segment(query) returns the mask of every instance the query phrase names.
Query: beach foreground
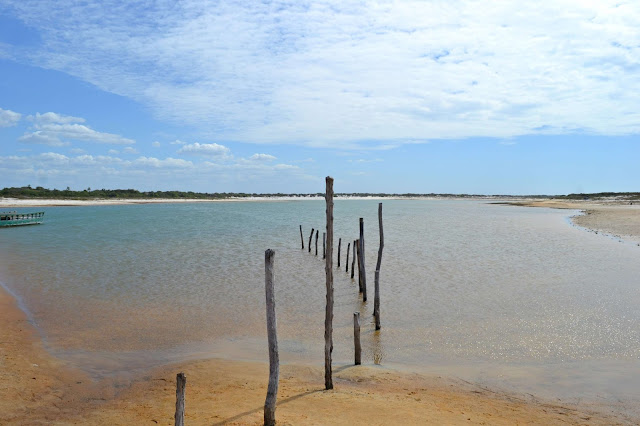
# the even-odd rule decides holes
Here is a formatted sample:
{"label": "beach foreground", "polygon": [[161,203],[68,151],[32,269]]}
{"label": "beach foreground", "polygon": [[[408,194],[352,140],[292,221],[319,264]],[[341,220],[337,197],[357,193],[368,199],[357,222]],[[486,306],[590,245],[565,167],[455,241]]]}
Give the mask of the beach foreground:
{"label": "beach foreground", "polygon": [[[46,352],[40,338],[12,297],[4,291],[0,291],[0,424],[86,424],[91,425],[172,424],[175,404],[175,376],[178,371],[187,375],[186,424],[261,424],[268,374],[268,364],[212,359],[165,366],[133,379],[131,383],[95,382],[79,371],[69,368]],[[276,415],[279,424],[560,424],[624,424],[626,420],[616,416],[592,412],[583,406],[579,408],[498,393],[462,381],[439,377],[403,373],[375,366],[344,366],[335,368],[335,390],[324,391],[322,366],[282,365]]]}

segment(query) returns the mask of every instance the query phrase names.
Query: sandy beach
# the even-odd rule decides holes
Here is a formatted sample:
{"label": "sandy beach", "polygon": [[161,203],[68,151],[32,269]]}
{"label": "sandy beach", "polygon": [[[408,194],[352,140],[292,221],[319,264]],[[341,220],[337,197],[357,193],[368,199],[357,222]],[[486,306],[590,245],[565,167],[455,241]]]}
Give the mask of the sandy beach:
{"label": "sandy beach", "polygon": [[[158,424],[172,425],[175,406],[175,376],[179,371],[187,375],[186,423],[195,425],[242,424],[261,424],[268,374],[268,362],[245,362],[222,359],[207,359],[162,366],[125,381],[104,380],[97,382],[47,352],[40,336],[12,296],[0,286],[0,424],[60,425],[75,424],[101,425]],[[447,376],[416,374],[375,365],[355,366],[334,366],[335,390],[323,390],[323,365],[281,365],[280,382],[276,415],[279,424],[489,424],[493,425],[532,424],[634,424],[634,420],[584,404],[578,406],[539,399],[533,395],[504,393]],[[577,225],[613,234],[640,238],[640,209],[634,206],[535,201],[525,205],[583,210],[587,213],[574,219]],[[19,207],[31,205],[20,202]]]}
{"label": "sandy beach", "polygon": [[[131,383],[94,382],[83,373],[70,368],[47,353],[37,333],[10,295],[3,290],[0,294],[0,424],[62,425],[73,424],[102,425],[157,424],[172,425],[175,405],[175,374],[182,371],[187,375],[186,424],[208,425],[227,424],[261,424],[268,373],[268,364],[212,359],[165,366],[133,379]],[[503,394],[455,379],[404,373],[378,366],[344,366],[335,368],[335,390],[323,390],[323,371],[321,366],[282,365],[276,415],[279,424],[495,424],[625,424],[625,419],[566,405],[560,405],[527,397]]]}
{"label": "sandy beach", "polygon": [[561,209],[582,210],[584,214],[573,217],[572,222],[577,225],[588,229],[594,232],[602,233],[619,238],[628,239],[634,241],[640,241],[640,203],[631,204],[627,202],[618,201],[614,202],[600,202],[541,200],[529,200],[527,201],[509,202],[504,204],[528,207],[541,207]]}

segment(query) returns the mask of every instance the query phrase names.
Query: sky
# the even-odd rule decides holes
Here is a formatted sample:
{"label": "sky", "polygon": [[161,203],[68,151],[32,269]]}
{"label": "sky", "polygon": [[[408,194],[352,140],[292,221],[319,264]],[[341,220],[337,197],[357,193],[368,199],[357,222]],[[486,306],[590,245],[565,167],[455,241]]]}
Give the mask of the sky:
{"label": "sky", "polygon": [[640,2],[619,0],[457,1],[262,1],[160,0],[154,1],[0,0],[0,187],[33,185],[48,188],[170,190],[210,192],[303,193],[324,192],[324,176],[334,176],[336,192],[511,194],[564,194],[580,192],[640,191]]}

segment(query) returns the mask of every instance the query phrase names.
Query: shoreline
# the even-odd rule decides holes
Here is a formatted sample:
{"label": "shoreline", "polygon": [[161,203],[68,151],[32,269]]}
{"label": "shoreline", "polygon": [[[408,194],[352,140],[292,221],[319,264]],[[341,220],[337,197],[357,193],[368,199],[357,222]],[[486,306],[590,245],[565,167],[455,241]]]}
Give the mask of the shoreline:
{"label": "shoreline", "polygon": [[584,214],[570,217],[570,222],[588,231],[621,240],[626,240],[640,247],[640,204],[629,204],[629,202],[595,202],[577,201],[573,202],[550,200],[522,200],[524,201],[504,202],[498,204],[526,207],[546,208],[576,210],[581,210]]}
{"label": "shoreline", "polygon": [[[166,365],[150,370],[125,383],[110,378],[98,382],[47,353],[37,332],[19,308],[16,301],[4,288],[0,290],[0,424],[87,424],[91,425],[172,424],[175,405],[175,375],[182,371],[187,375],[186,400],[186,422],[193,424],[261,424],[269,368],[267,362],[250,362],[215,359],[198,360]],[[624,424],[631,421],[623,416],[599,412],[593,407],[558,403],[500,392],[458,379],[396,370],[382,366],[334,366],[335,390],[325,391],[323,385],[323,369],[319,366],[283,364],[280,369],[280,381],[276,418],[280,424],[424,424],[426,418],[433,424],[514,424],[522,422],[540,424],[566,423],[571,424]]]}

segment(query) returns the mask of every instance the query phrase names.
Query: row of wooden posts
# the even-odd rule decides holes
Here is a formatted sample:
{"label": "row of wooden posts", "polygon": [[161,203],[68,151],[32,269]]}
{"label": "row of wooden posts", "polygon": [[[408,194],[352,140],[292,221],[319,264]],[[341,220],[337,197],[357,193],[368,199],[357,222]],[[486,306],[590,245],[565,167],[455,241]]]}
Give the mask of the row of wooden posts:
{"label": "row of wooden posts", "polygon": [[[269,248],[265,253],[265,280],[266,314],[269,356],[269,378],[267,392],[264,407],[264,425],[275,425],[275,413],[279,379],[279,357],[277,339],[273,271],[274,258],[275,252]],[[325,334],[325,390],[333,389],[332,372],[333,331],[332,327],[334,302],[333,297],[333,178],[326,176],[326,230],[323,234],[323,258],[325,262],[326,291]],[[351,276],[353,280],[356,258],[358,263],[358,274],[359,290],[363,295],[363,301],[367,300],[365,265],[364,224],[363,218],[359,218],[359,239],[353,241],[353,256],[351,268]],[[378,204],[378,212],[380,242],[375,273],[375,284],[374,307],[375,329],[380,331],[380,304],[379,275],[384,244],[382,214],[382,203]],[[175,426],[184,426],[185,398],[186,376],[180,372],[177,376]],[[353,316],[354,324],[354,365],[361,365],[360,320],[360,312],[355,312]],[[319,231],[312,228],[308,243],[308,251],[311,252],[311,243],[315,230],[315,254],[318,255],[318,243]],[[349,273],[349,257],[351,242],[347,248],[346,266],[345,271]],[[340,259],[341,239],[339,239],[338,248],[338,267],[340,267]],[[302,229],[300,224],[301,247],[304,251],[304,241]]]}

